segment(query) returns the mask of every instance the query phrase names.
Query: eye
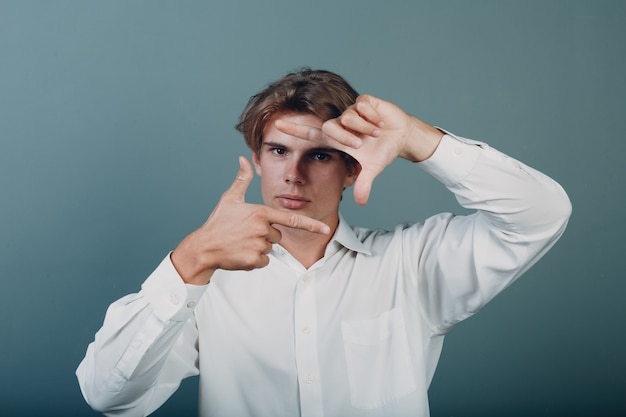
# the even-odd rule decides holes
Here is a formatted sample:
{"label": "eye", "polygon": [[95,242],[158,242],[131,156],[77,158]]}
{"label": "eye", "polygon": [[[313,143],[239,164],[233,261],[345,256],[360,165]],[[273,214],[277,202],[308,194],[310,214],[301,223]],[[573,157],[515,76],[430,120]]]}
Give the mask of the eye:
{"label": "eye", "polygon": [[275,147],[270,149],[271,152],[276,155],[284,155],[286,152],[285,148]]}
{"label": "eye", "polygon": [[325,161],[330,159],[330,155],[326,153],[322,152],[315,152],[311,155],[314,160],[321,161]]}

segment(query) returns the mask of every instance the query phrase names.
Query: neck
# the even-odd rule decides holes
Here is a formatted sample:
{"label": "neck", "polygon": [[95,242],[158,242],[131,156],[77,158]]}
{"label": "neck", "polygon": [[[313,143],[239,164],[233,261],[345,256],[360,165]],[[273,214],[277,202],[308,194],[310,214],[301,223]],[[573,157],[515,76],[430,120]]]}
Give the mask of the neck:
{"label": "neck", "polygon": [[307,269],[324,256],[326,248],[338,226],[331,227],[331,233],[327,235],[318,234],[302,230],[289,228],[275,225],[282,233],[280,244],[286,250]]}

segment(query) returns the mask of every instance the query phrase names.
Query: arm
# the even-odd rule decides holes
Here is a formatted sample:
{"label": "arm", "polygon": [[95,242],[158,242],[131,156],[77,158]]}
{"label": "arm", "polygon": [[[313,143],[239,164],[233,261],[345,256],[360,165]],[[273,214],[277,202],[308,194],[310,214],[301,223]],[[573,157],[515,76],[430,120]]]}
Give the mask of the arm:
{"label": "arm", "polygon": [[195,346],[197,335],[193,313],[194,307],[206,288],[184,284],[174,269],[168,255],[144,283],[140,292],[123,297],[109,307],[102,327],[96,334],[76,372],[81,390],[86,400],[95,410],[112,415],[146,415],[157,409],[178,387],[183,378],[199,374],[196,365],[198,355]]}
{"label": "arm", "polygon": [[406,232],[406,246],[420,248],[416,257],[408,259],[410,270],[417,271],[415,282],[421,302],[422,313],[435,332],[442,333],[459,321],[471,315],[529,268],[548,251],[564,231],[571,211],[571,204],[563,189],[550,178],[482,143],[448,135],[403,111],[393,104],[371,96],[362,96],[338,118],[325,122],[321,130],[277,121],[276,127],[286,133],[333,146],[351,155],[361,163],[362,168],[353,193],[358,204],[365,204],[375,177],[388,165],[399,157],[415,162],[444,184],[464,207],[477,211],[469,216],[438,215]]}
{"label": "arm", "polygon": [[115,415],[145,415],[159,407],[178,387],[182,378],[199,374],[196,365],[198,354],[195,346],[197,334],[193,312],[215,269],[248,270],[265,266],[270,261],[267,256],[274,242],[280,242],[281,234],[274,226],[278,224],[317,233],[329,234],[330,228],[326,224],[301,215],[278,211],[265,206],[245,203],[245,193],[253,177],[252,167],[247,159],[240,157],[240,169],[234,182],[224,194],[204,225],[186,237],[143,284],[141,292],[123,298],[110,306],[103,325],[96,335],[77,371],[81,389],[88,403],[95,409]]}
{"label": "arm", "polygon": [[533,265],[553,246],[564,231],[571,211],[569,199],[561,186],[545,175],[483,143],[446,135],[442,140],[434,155],[419,165],[445,185],[453,193],[463,207],[477,211],[467,216],[438,215],[426,220],[420,228],[406,229],[407,246],[417,241],[420,251],[415,259],[410,259],[411,268],[418,271],[414,283],[417,287],[422,313],[436,333],[444,333],[455,324],[475,313]]}

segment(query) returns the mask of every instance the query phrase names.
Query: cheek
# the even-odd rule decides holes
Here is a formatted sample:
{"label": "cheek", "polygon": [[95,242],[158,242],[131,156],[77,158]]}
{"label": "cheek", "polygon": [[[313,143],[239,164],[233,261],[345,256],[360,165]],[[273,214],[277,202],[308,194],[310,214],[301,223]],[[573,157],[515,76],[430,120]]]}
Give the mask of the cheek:
{"label": "cheek", "polygon": [[350,175],[349,171],[343,167],[341,169],[337,169],[335,176],[336,179],[342,179],[340,180],[335,180],[340,188],[347,188],[351,186],[354,182],[356,178],[356,176],[352,175]]}
{"label": "cheek", "polygon": [[277,181],[280,177],[281,179],[280,173],[276,166],[269,165],[265,166],[260,165],[256,173],[261,177],[261,179],[267,182]]}
{"label": "cheek", "polygon": [[265,169],[259,169],[258,172],[260,179],[261,190],[264,191],[269,192],[274,188],[279,187],[282,183],[282,179],[281,175],[279,171],[270,167],[265,167]]}
{"label": "cheek", "polygon": [[350,185],[346,185],[349,183],[345,177],[344,178],[345,173],[340,172],[336,172],[334,175],[330,175],[320,178],[319,185],[325,192],[332,194],[341,194],[344,188],[346,188]]}

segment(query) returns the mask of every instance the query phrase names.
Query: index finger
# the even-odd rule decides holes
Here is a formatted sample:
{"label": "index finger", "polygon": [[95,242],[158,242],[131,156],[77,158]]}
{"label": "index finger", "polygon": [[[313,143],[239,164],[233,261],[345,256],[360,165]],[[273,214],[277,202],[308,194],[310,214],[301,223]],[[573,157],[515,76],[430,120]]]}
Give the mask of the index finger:
{"label": "index finger", "polygon": [[353,135],[346,139],[342,136],[342,141],[337,140],[337,139],[326,134],[319,128],[278,119],[273,123],[278,130],[291,136],[329,146],[338,150],[345,151],[351,148],[358,148],[362,142],[359,138]]}
{"label": "index finger", "polygon": [[300,214],[281,211],[268,207],[268,219],[271,224],[276,224],[320,234],[326,235],[330,233],[330,227],[326,224],[322,222]]}

